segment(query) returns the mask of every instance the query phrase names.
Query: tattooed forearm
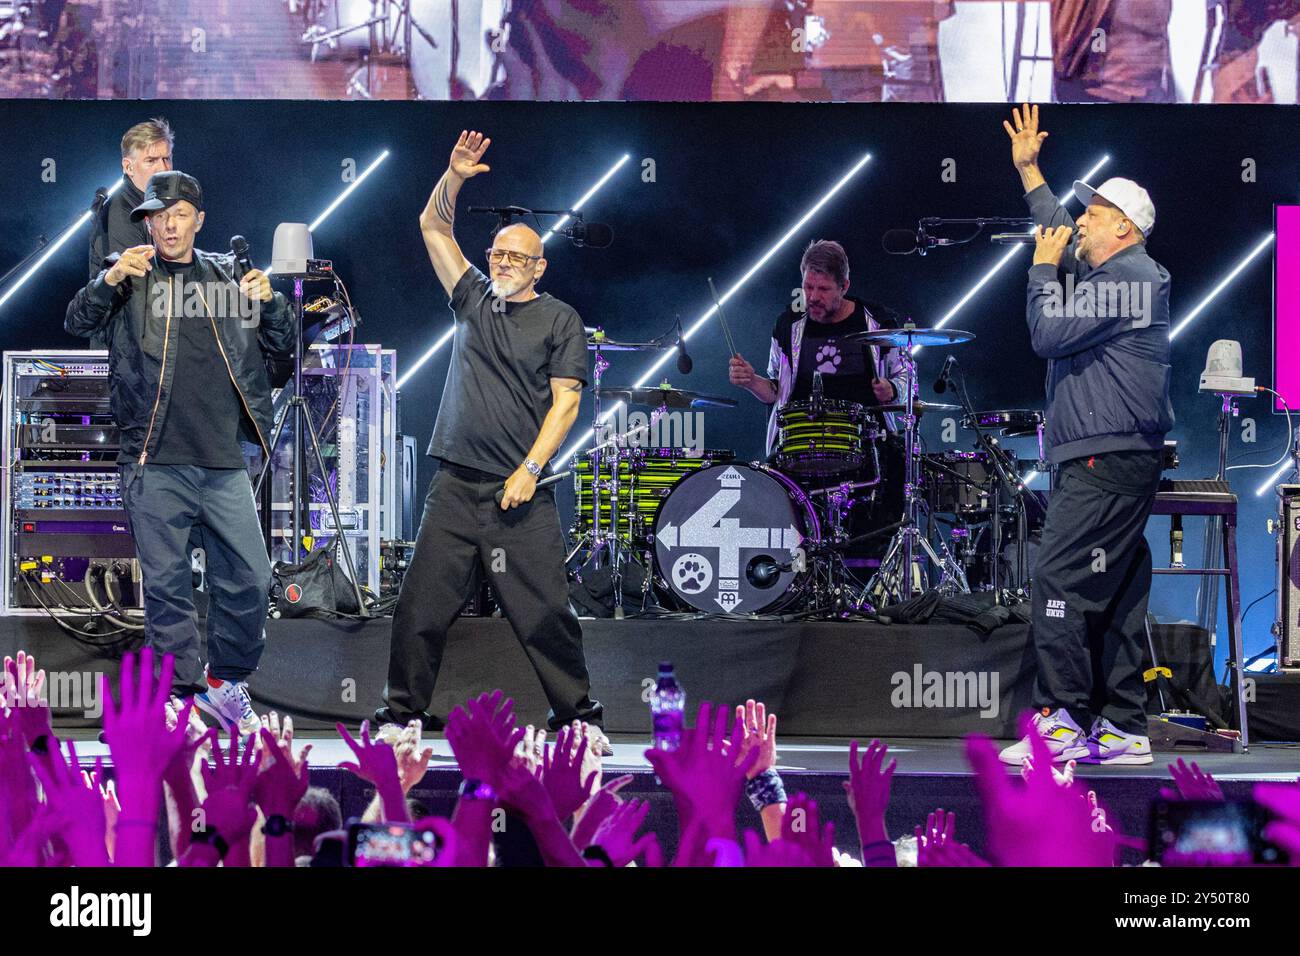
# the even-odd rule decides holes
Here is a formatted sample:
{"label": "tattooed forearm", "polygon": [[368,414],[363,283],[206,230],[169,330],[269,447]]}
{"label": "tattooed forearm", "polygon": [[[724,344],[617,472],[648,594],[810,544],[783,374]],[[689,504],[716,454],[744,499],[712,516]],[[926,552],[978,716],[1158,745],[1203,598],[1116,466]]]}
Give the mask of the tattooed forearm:
{"label": "tattooed forearm", "polygon": [[421,227],[428,231],[434,231],[445,234],[451,234],[454,222],[457,197],[463,180],[453,175],[449,171],[440,178],[431,194],[420,219]]}
{"label": "tattooed forearm", "polygon": [[455,211],[454,206],[448,195],[447,178],[445,174],[436,188],[434,196],[436,211],[440,219],[448,225],[453,224]]}

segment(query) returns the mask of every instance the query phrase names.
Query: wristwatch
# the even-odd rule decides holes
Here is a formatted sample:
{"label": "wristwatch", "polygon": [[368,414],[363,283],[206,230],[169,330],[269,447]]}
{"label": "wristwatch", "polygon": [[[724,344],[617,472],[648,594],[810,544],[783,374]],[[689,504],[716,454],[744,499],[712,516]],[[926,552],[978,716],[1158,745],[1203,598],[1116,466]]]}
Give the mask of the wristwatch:
{"label": "wristwatch", "polygon": [[540,477],[542,470],[542,466],[532,459],[529,458],[524,461],[523,466],[534,478]]}
{"label": "wristwatch", "polygon": [[190,842],[210,845],[218,854],[219,858],[224,859],[229,849],[229,844],[216,830],[205,827],[192,832]]}

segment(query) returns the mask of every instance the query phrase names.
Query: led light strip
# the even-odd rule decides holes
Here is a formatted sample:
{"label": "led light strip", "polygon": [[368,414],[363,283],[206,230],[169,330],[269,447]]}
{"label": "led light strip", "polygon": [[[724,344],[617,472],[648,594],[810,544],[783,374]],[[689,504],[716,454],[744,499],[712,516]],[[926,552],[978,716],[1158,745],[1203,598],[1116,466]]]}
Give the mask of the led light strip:
{"label": "led light strip", "polygon": [[[60,249],[74,233],[78,231],[94,215],[92,210],[88,209],[55,240],[26,272],[0,297],[0,308]],[[106,191],[106,200],[112,197],[122,185],[124,179],[120,176],[112,187]]]}

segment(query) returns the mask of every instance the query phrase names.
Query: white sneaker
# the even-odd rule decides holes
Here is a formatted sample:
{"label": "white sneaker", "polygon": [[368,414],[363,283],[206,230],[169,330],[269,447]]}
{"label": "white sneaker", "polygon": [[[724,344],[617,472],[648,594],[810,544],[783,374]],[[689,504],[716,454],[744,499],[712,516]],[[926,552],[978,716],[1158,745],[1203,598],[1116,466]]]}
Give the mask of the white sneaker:
{"label": "white sneaker", "polygon": [[[1088,755],[1086,735],[1081,727],[1073,720],[1065,709],[1058,708],[1049,712],[1044,710],[1036,713],[1033,719],[1034,730],[1043,738],[1054,763],[1066,763],[1070,760],[1082,760]],[[999,756],[1001,762],[1020,767],[1025,757],[1032,757],[1032,746],[1028,736],[1020,741],[1002,750]]]}
{"label": "white sneaker", "polygon": [[261,722],[252,705],[246,681],[226,681],[214,688],[209,684],[204,692],[195,695],[195,705],[218,721],[223,731],[229,733],[232,726],[237,726],[240,738],[251,736],[260,730]]}
{"label": "white sneaker", "polygon": [[1118,729],[1115,725],[1105,718],[1098,718],[1094,723],[1086,744],[1087,754],[1079,759],[1083,763],[1113,765],[1144,765],[1154,763],[1149,737],[1144,735],[1128,734]]}

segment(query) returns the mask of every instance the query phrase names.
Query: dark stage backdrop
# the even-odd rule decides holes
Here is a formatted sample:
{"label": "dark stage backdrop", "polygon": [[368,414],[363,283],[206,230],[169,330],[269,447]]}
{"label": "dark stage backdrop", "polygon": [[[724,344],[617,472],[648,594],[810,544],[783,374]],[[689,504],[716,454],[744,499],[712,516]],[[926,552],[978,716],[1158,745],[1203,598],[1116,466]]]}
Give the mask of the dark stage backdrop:
{"label": "dark stage backdrop", "polygon": [[[165,115],[177,130],[176,164],[202,181],[209,205],[199,247],[224,251],[233,232],[249,237],[256,262],[268,261],[273,227],[282,220],[310,221],[340,192],[345,161],[362,169],[386,147],[393,154],[315,234],[317,254],[335,260],[363,316],[360,339],[397,348],[403,369],[448,328],[449,313],[422,246],[416,219],[460,129],[474,127],[492,135],[488,173],[466,186],[460,203],[560,207],[572,203],[625,152],[633,158],[587,206],[590,218],[613,224],[616,242],[607,250],[576,249],[561,239],[548,244],[549,269],[542,286],[618,338],[642,338],[663,332],[678,314],[689,325],[709,307],[708,276],[725,291],[866,151],[873,160],[769,261],[726,307],[742,352],[761,370],[766,362],[770,328],[798,284],[799,251],[812,238],[838,238],[850,251],[853,292],[900,308],[924,325],[937,320],[1005,254],[983,241],[918,257],[889,257],[880,249],[881,234],[926,216],[1023,215],[1024,205],[1001,122],[1010,110],[999,106],[923,105],[530,104],[522,103],[63,102],[9,101],[0,106],[0,269],[75,215],[120,169],[116,144],[126,127],[148,116]],[[1126,175],[1148,186],[1158,212],[1149,251],[1173,274],[1174,320],[1189,312],[1272,227],[1272,204],[1300,200],[1294,107],[1043,107],[1044,170],[1058,195],[1108,152],[1112,159],[1095,178]],[[1262,255],[1175,341],[1175,399],[1184,478],[1211,473],[1215,463],[1217,400],[1195,392],[1209,342],[1224,336],[1242,341],[1247,373],[1269,382],[1271,254]],[[1025,248],[949,324],[980,336],[958,350],[972,397],[983,407],[1041,407],[1045,366],[1029,349],[1024,321]],[[11,349],[80,347],[61,330],[65,304],[87,277],[84,230],[0,311],[0,347]],[[689,377],[664,368],[673,384],[743,399],[738,409],[708,412],[703,442],[754,459],[762,454],[766,409],[727,385],[725,339],[714,322],[690,342],[696,368]],[[1273,544],[1263,528],[1274,502],[1253,492],[1267,471],[1235,472],[1242,508],[1243,593],[1247,602],[1273,587]],[[401,398],[403,427],[425,446],[437,411],[449,352],[445,348],[404,387]],[[1243,416],[1257,420],[1257,443],[1244,444],[1236,427],[1230,456],[1237,462],[1270,462],[1284,447],[1286,425],[1259,399],[1243,403]],[[1167,621],[1193,616],[1195,583],[1159,579],[1152,608]],[[470,259],[480,266],[492,221],[460,213],[458,235]],[[1267,646],[1274,605],[1270,597],[1247,618],[1247,652]],[[637,380],[649,362],[616,360],[607,383]],[[1159,564],[1167,562],[1167,521],[1154,518],[1149,534]],[[920,353],[926,398],[946,349]],[[929,420],[923,432],[931,451],[945,448],[940,421]],[[1200,530],[1188,521],[1187,555],[1200,556]]]}

